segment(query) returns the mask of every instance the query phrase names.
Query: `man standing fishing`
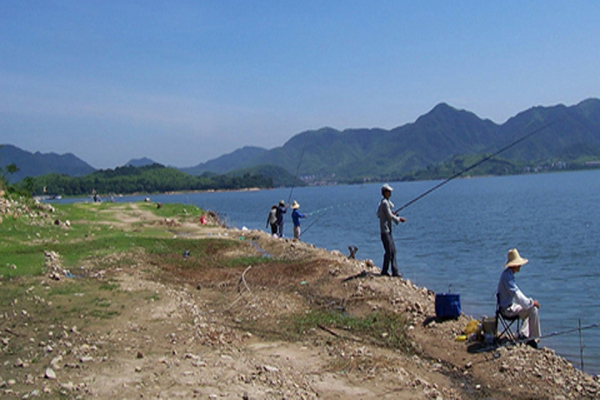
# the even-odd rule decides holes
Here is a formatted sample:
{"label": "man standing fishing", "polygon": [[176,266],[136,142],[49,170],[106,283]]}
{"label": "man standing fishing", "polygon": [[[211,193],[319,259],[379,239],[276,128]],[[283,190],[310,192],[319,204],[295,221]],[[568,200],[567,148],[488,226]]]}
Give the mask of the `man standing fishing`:
{"label": "man standing fishing", "polygon": [[291,207],[293,211],[292,214],[292,218],[294,227],[293,231],[294,235],[294,239],[298,240],[300,239],[301,231],[301,224],[300,219],[302,218],[306,218],[307,215],[301,213],[297,210],[301,207],[300,206],[299,204],[295,199]]}
{"label": "man standing fishing", "polygon": [[380,231],[382,243],[385,251],[382,268],[381,275],[385,276],[389,276],[388,271],[391,263],[391,274],[395,277],[402,277],[398,270],[396,256],[396,249],[394,240],[392,234],[392,221],[397,224],[400,222],[404,223],[407,219],[397,216],[396,212],[392,211],[394,206],[390,199],[393,189],[388,184],[384,184],[381,189],[382,197],[377,212],[377,216],[380,222]]}

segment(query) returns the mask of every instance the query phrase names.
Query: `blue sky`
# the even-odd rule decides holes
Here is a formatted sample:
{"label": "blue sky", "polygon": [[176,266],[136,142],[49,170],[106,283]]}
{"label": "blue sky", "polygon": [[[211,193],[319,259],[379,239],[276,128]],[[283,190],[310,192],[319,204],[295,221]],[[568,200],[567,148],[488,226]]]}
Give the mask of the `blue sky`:
{"label": "blue sky", "polygon": [[145,156],[163,164],[181,167],[193,166],[245,146],[278,147],[299,132],[329,126],[337,129],[377,127],[387,129],[410,123],[442,101],[500,124],[519,112],[537,105],[575,104],[587,98],[600,96],[600,1],[371,1],[338,0],[209,1],[89,0],[56,1],[2,0],[0,4],[0,143],[11,144],[32,152],[73,153],[96,168],[112,168]]}

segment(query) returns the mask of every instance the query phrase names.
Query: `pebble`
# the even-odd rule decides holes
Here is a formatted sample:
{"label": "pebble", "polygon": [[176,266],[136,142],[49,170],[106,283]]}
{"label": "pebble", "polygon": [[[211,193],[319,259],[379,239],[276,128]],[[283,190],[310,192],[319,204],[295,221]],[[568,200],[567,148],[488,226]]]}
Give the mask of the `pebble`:
{"label": "pebble", "polygon": [[56,380],[57,378],[56,374],[52,368],[46,368],[45,374],[45,378],[51,380]]}
{"label": "pebble", "polygon": [[62,355],[59,355],[55,357],[50,361],[50,365],[55,369],[60,369],[60,363],[63,359]]}

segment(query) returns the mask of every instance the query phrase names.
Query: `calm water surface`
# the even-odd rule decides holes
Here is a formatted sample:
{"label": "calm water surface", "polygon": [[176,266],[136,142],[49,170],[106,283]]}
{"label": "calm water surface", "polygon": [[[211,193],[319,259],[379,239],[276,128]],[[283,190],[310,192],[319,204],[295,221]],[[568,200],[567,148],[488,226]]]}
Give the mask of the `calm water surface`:
{"label": "calm water surface", "polygon": [[[517,282],[525,294],[539,300],[543,334],[559,332],[577,327],[579,319],[584,326],[600,322],[600,256],[598,249],[600,234],[600,171],[592,171],[454,180],[400,212],[408,222],[396,226],[394,233],[398,251],[399,268],[405,277],[436,292],[460,293],[463,312],[477,318],[494,313],[496,285],[509,249],[517,247],[522,256],[530,260],[517,276]],[[357,259],[371,259],[380,266],[383,253],[375,213],[380,197],[380,184],[367,184],[270,190],[251,192],[208,193],[152,196],[153,201],[193,204],[216,212],[232,227],[264,230],[269,207],[281,200],[297,200],[301,206],[300,211],[310,215],[303,222],[302,240],[330,250],[338,250],[347,255],[349,245],[358,246]],[[542,344],[555,350],[579,367],[580,361],[579,334],[575,332],[543,339]],[[600,374],[600,329],[583,330],[585,372]],[[394,189],[392,200],[397,208],[434,186],[437,182],[391,182]],[[292,236],[291,216],[286,216],[286,236]]]}

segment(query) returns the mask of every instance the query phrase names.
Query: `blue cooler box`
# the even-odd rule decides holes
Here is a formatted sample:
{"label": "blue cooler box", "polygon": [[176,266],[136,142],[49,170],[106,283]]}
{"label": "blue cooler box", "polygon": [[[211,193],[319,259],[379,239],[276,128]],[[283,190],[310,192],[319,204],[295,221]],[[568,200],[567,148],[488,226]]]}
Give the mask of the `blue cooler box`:
{"label": "blue cooler box", "polygon": [[436,317],[441,318],[455,318],[459,317],[461,313],[460,296],[459,294],[445,293],[436,294],[435,303],[435,307]]}

